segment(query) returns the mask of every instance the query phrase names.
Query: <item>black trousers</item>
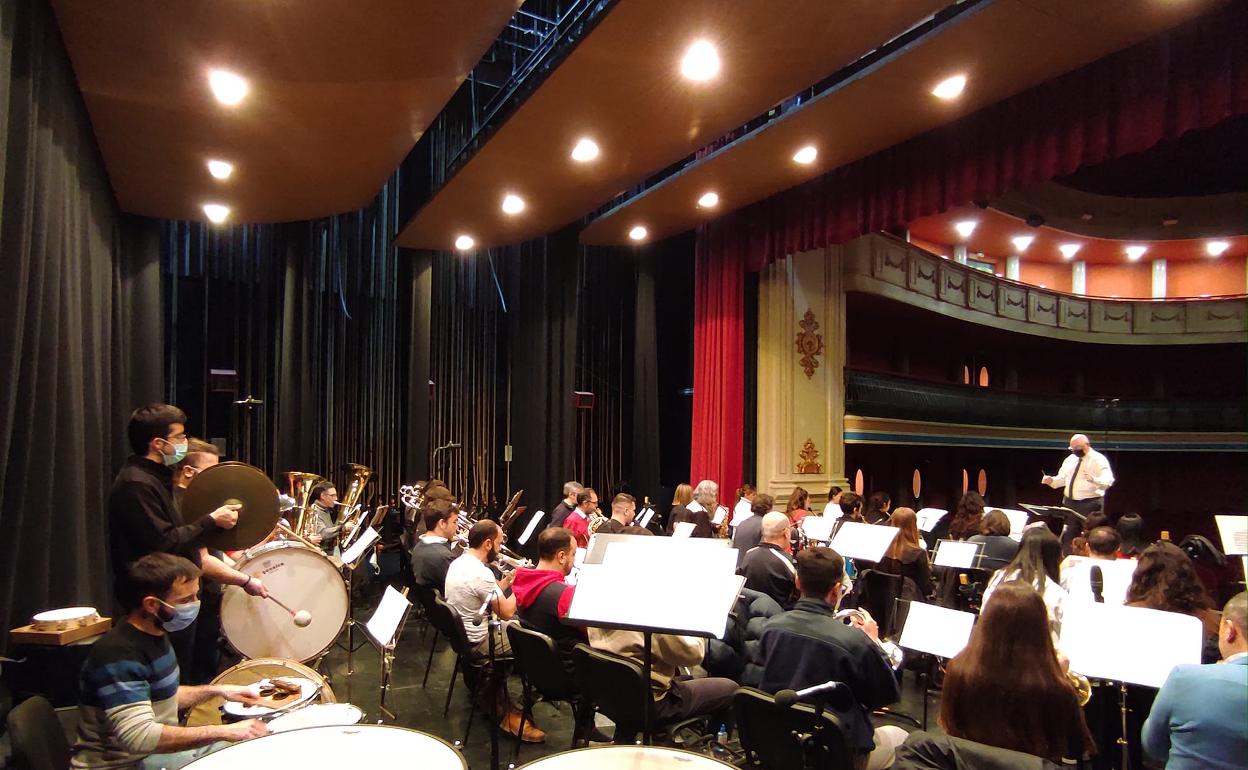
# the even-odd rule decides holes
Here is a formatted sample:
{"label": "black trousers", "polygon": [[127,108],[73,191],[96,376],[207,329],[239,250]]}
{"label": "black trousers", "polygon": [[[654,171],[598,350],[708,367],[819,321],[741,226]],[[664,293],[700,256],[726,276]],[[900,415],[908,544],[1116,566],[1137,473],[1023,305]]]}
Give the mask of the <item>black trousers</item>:
{"label": "black trousers", "polygon": [[[1063,499],[1062,505],[1081,514],[1085,517],[1089,515],[1103,510],[1103,497],[1095,497],[1082,500]],[[1062,550],[1064,555],[1070,555],[1073,540],[1082,533],[1082,522],[1076,517],[1068,515],[1061,539]]]}

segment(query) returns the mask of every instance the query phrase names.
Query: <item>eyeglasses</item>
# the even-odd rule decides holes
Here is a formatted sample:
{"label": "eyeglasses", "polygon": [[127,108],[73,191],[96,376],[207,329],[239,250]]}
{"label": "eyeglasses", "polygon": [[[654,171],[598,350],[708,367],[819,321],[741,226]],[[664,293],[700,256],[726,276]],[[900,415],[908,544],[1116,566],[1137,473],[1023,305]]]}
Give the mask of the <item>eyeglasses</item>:
{"label": "eyeglasses", "polygon": [[188,438],[187,433],[183,432],[174,435],[168,436],[163,440],[169,441],[180,440],[184,440]]}

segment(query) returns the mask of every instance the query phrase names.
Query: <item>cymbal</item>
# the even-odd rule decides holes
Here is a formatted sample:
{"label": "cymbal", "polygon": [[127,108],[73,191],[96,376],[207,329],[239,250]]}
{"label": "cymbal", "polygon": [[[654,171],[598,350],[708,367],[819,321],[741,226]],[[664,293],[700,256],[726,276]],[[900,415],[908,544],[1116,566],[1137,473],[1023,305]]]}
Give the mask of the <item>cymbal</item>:
{"label": "cymbal", "polygon": [[227,504],[241,504],[236,526],[231,529],[210,528],[200,540],[201,545],[221,550],[241,550],[257,544],[270,534],[279,519],[278,490],[269,478],[256,467],[241,462],[223,462],[205,469],[196,475],[183,495],[181,505],[183,520],[192,522]]}

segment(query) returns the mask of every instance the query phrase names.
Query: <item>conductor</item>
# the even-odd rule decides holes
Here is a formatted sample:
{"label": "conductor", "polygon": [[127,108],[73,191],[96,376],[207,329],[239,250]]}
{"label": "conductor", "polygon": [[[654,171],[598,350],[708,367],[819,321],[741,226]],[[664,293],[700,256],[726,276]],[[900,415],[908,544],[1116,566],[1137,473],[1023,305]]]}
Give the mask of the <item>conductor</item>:
{"label": "conductor", "polygon": [[[1085,516],[1103,509],[1103,500],[1105,493],[1115,480],[1107,458],[1102,454],[1093,449],[1087,436],[1083,434],[1075,434],[1070,438],[1068,454],[1056,475],[1043,475],[1042,483],[1050,487],[1063,489],[1062,505]],[[1061,540],[1064,553],[1068,553],[1072,542],[1082,529],[1081,522],[1068,514]]]}

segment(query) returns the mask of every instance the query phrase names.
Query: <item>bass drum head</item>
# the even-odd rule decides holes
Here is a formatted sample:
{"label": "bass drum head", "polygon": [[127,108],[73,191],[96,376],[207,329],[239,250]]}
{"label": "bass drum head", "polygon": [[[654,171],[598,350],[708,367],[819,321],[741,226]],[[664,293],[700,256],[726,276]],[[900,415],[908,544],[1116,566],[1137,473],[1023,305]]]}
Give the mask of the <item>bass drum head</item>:
{"label": "bass drum head", "polygon": [[344,726],[359,724],[364,718],[363,711],[354,705],[346,703],[326,703],[311,705],[274,718],[268,724],[270,732],[277,733],[313,727]]}
{"label": "bass drum head", "polygon": [[596,770],[640,770],[644,768],[662,768],[679,766],[686,770],[723,770],[734,766],[716,759],[686,750],[653,746],[633,746],[617,745],[584,748],[562,752],[532,761],[522,766],[522,770],[581,770],[590,766]]}
{"label": "bass drum head", "polygon": [[[319,698],[313,699],[314,703],[336,703],[336,696],[324,677],[313,669],[297,661],[272,658],[262,658],[244,661],[222,672],[212,681],[211,685],[251,685],[264,679],[285,677],[311,680],[320,686]],[[223,724],[221,705],[225,702],[223,698],[213,697],[195,706],[187,717],[187,726],[197,726]]]}
{"label": "bass drum head", "polygon": [[322,553],[299,544],[275,541],[248,552],[236,566],[239,571],[262,580],[272,594],[293,610],[307,610],[311,615],[311,624],[302,628],[295,626],[292,615],[274,601],[248,595],[241,587],[230,586],[225,589],[221,612],[222,630],[228,642],[242,656],[248,658],[278,658],[308,661],[320,656],[333,644],[345,626],[348,610],[348,598],[345,583],[337,567]]}
{"label": "bass drum head", "polygon": [[350,726],[314,727],[273,734],[260,738],[232,744],[187,764],[185,770],[237,770],[243,768],[292,767],[352,768],[360,767],[372,770],[406,770],[416,763],[424,770],[467,770],[467,761],[448,742],[431,735],[406,728],[384,725],[359,724]]}

